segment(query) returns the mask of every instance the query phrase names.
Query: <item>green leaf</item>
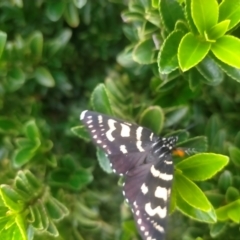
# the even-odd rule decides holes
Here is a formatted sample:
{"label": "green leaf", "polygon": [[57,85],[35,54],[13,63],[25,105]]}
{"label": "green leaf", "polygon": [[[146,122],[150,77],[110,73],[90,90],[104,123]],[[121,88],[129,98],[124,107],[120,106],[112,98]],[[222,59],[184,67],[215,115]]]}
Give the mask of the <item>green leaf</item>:
{"label": "green leaf", "polygon": [[153,41],[151,37],[150,39],[144,40],[140,42],[137,44],[136,45],[133,51],[133,60],[140,64],[150,64],[156,62],[156,57],[155,59],[156,51],[155,46]]}
{"label": "green leaf", "polygon": [[26,78],[25,74],[22,70],[21,68],[17,67],[13,67],[8,73],[7,78],[7,82],[6,87],[9,92],[13,92],[19,89],[25,82]]}
{"label": "green leaf", "polygon": [[19,239],[21,238],[27,240],[26,232],[26,228],[25,217],[26,216],[18,214],[15,219],[17,227],[18,227],[21,237],[17,239]]}
{"label": "green leaf", "polygon": [[210,32],[207,32],[208,39],[212,40],[217,39],[221,37],[225,34],[228,29],[228,28],[230,21],[231,20],[225,20],[221,22],[220,22],[214,26],[208,31]]}
{"label": "green leaf", "polygon": [[87,0],[73,0],[74,5],[78,8],[80,9],[85,6],[85,5],[87,2]]}
{"label": "green leaf", "polygon": [[162,109],[158,106],[150,106],[143,112],[142,113],[140,117],[140,125],[144,126],[151,129],[154,133],[159,134],[161,131],[163,126],[164,118],[164,114]]}
{"label": "green leaf", "polygon": [[239,199],[231,203],[217,209],[216,211],[217,217],[219,221],[225,221],[229,219],[231,219],[233,222],[238,223],[240,222],[240,201]]}
{"label": "green leaf", "polygon": [[202,1],[196,0],[192,0],[192,17],[195,24],[198,30],[203,37],[204,33],[204,32],[210,30],[213,26],[217,24],[218,18],[218,2],[215,0],[200,0]]}
{"label": "green leaf", "polygon": [[225,73],[231,78],[239,82],[240,82],[240,69],[238,69],[234,67],[228,65],[221,61],[213,55],[214,60]]}
{"label": "green leaf", "polygon": [[197,38],[191,33],[187,33],[182,39],[179,46],[178,53],[178,58],[179,64],[182,70],[185,71],[196,65],[206,56],[209,51],[211,45],[210,43],[201,41]]}
{"label": "green leaf", "polygon": [[54,237],[60,236],[59,235],[59,233],[54,223],[52,222],[54,221],[49,220],[49,224],[47,229],[46,230],[48,234]]}
{"label": "green leaf", "polygon": [[212,58],[207,55],[196,67],[197,69],[204,78],[204,79],[208,80],[205,82],[207,83],[214,86],[219,84],[223,81],[224,77],[224,75],[221,69]]}
{"label": "green leaf", "polygon": [[4,32],[0,31],[0,58],[1,56],[6,43],[7,38],[7,34]]}
{"label": "green leaf", "polygon": [[59,20],[63,14],[65,7],[66,2],[62,0],[60,0],[56,1],[46,2],[47,6],[46,12],[47,16],[51,21],[55,22]]}
{"label": "green leaf", "polygon": [[220,191],[225,192],[226,192],[228,188],[232,185],[233,181],[233,177],[231,172],[227,170],[226,170],[219,176],[218,183],[218,187]]}
{"label": "green leaf", "polygon": [[35,77],[38,83],[42,85],[42,86],[49,87],[53,87],[55,85],[55,81],[53,77],[47,68],[43,67],[38,67],[35,71]]}
{"label": "green leaf", "polygon": [[151,0],[152,4],[152,5],[154,8],[158,8],[160,3],[160,0]]}
{"label": "green leaf", "polygon": [[211,50],[215,56],[223,62],[231,66],[236,68],[240,68],[240,39],[233,36],[227,35],[224,36],[216,40],[216,42],[212,44]]}
{"label": "green leaf", "polygon": [[232,147],[234,146],[230,147],[229,148],[229,153],[231,161],[233,162],[235,166],[240,167],[240,149],[236,147]]}
{"label": "green leaf", "polygon": [[[27,240],[26,232],[23,231],[21,226],[19,227],[16,221],[11,227],[7,228],[5,228],[2,232],[1,230],[0,237],[1,239],[8,240]],[[20,223],[19,224],[20,226]]]}
{"label": "green leaf", "polygon": [[196,184],[191,181],[182,174],[178,173],[178,170],[175,175],[175,180],[177,184],[177,190],[179,194],[183,199],[185,201],[191,206],[195,208],[199,209],[206,212],[210,211],[212,207],[210,203],[204,194],[199,188]]}
{"label": "green leaf", "polygon": [[32,35],[29,42],[29,46],[33,57],[35,61],[40,61],[42,57],[43,47],[43,36],[42,32],[38,31],[35,31]]}
{"label": "green leaf", "polygon": [[199,136],[189,139],[185,140],[181,142],[178,139],[178,144],[176,146],[182,148],[190,149],[190,152],[203,152],[207,151],[208,146],[207,143],[207,138],[204,136]]}
{"label": "green leaf", "polygon": [[199,209],[195,208],[187,203],[181,196],[181,195],[178,194],[177,197],[177,207],[179,210],[180,211],[187,216],[201,222],[211,223],[215,223],[216,221],[216,215],[214,209],[212,208],[208,211],[203,211]]}
{"label": "green leaf", "polygon": [[67,3],[65,8],[64,11],[64,17],[69,26],[73,27],[73,28],[77,27],[80,23],[80,21],[77,7],[72,3],[70,2],[71,3]]}
{"label": "green leaf", "polygon": [[208,121],[206,127],[205,135],[206,135],[210,144],[212,144],[217,133],[221,126],[220,123],[219,117],[216,115],[212,115]]}
{"label": "green leaf", "polygon": [[39,130],[37,126],[35,121],[33,120],[31,120],[25,124],[24,129],[25,134],[27,138],[33,141],[37,138],[41,137],[40,136]]}
{"label": "green leaf", "polygon": [[13,120],[15,119],[11,119],[6,117],[1,116],[0,119],[0,132],[10,133],[14,133],[15,132],[17,127],[17,123]]}
{"label": "green leaf", "polygon": [[199,33],[194,23],[192,16],[192,8],[191,6],[192,0],[185,0],[186,8],[185,7],[185,12],[188,24],[189,28],[190,26],[191,31],[194,35],[198,35]]}
{"label": "green leaf", "polygon": [[108,115],[112,115],[112,112],[111,105],[107,90],[104,84],[98,84],[93,91],[91,97],[91,105],[92,105],[94,110],[98,112],[100,112]]}
{"label": "green leaf", "polygon": [[62,203],[60,208],[59,204],[59,201],[52,197],[50,197],[46,200],[45,205],[46,209],[50,218],[54,220],[58,221],[64,218],[66,214],[67,213],[68,213],[67,209],[65,208],[64,207],[65,211],[66,212],[61,211],[63,210],[63,206]]}
{"label": "green leaf", "polygon": [[190,179],[196,181],[203,181],[212,177],[218,172],[225,166],[228,164],[228,158],[229,157],[218,154],[208,153],[200,153],[202,154],[197,154],[190,157],[182,161],[176,165],[176,169],[177,168],[182,171],[183,174]]}
{"label": "green leaf", "polygon": [[184,36],[183,32],[179,31],[172,31],[165,40],[163,44],[159,53],[158,60],[159,72],[162,74],[167,74],[173,71],[179,67],[177,55],[178,47],[183,36]]}
{"label": "green leaf", "polygon": [[92,139],[91,138],[88,130],[82,125],[83,126],[79,126],[71,128],[71,130],[73,133],[74,134],[80,138],[81,138],[88,142]]}
{"label": "green leaf", "polygon": [[240,7],[239,0],[222,0],[221,3],[219,7],[219,21],[223,21],[227,19],[230,20],[230,24],[228,28],[228,30],[229,30],[236,26],[240,21]]}
{"label": "green leaf", "polygon": [[226,198],[227,202],[232,202],[238,199],[239,199],[240,194],[239,193],[238,189],[237,189],[234,187],[230,186],[227,190],[226,194]]}
{"label": "green leaf", "polygon": [[36,153],[37,149],[40,147],[41,143],[39,139],[35,139],[35,141],[32,141],[32,143],[29,147],[21,148],[15,151],[14,160],[14,165],[17,167],[19,167],[25,164],[32,159],[32,158]]}
{"label": "green leaf", "polygon": [[22,196],[17,193],[14,189],[7,185],[1,185],[0,187],[0,191],[1,197],[4,203],[4,205],[14,212],[20,212],[24,207],[23,200]]}
{"label": "green leaf", "polygon": [[97,148],[97,156],[100,167],[106,172],[108,173],[112,173],[112,170],[110,166],[110,162],[106,155],[104,151],[99,148]]}
{"label": "green leaf", "polygon": [[164,123],[164,127],[169,127],[177,123],[184,117],[185,117],[189,110],[188,107],[184,106],[179,106],[181,107],[174,108],[170,110],[170,111],[165,114],[165,119],[166,119]]}
{"label": "green leaf", "polygon": [[210,227],[210,235],[212,238],[216,238],[220,236],[220,235],[226,231],[228,223],[226,222],[218,222],[214,224]]}
{"label": "green leaf", "polygon": [[179,19],[185,20],[184,13],[182,7],[180,6],[178,1],[172,0],[161,0],[160,3],[160,15],[162,18],[164,24],[168,31],[173,31],[176,23]]}

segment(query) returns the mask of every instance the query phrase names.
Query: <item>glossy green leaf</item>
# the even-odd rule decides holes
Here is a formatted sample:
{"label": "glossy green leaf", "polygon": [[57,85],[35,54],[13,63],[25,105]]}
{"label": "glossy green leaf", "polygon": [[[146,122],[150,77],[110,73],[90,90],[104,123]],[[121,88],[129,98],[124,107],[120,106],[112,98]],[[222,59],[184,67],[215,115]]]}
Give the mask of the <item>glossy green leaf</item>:
{"label": "glossy green leaf", "polygon": [[210,43],[201,41],[197,38],[191,33],[187,33],[182,39],[179,46],[178,53],[178,58],[179,64],[182,70],[185,71],[196,65],[206,56],[209,51],[211,45]]}
{"label": "glossy green leaf", "polygon": [[35,206],[30,206],[29,208],[31,216],[32,222],[33,227],[38,230],[43,230],[44,228],[41,220],[40,211],[38,207],[38,205],[33,205]]}
{"label": "glossy green leaf", "polygon": [[160,13],[164,24],[166,28],[170,31],[174,30],[175,25],[177,21],[181,19],[184,20],[185,20],[184,13],[182,7],[180,6],[178,1],[172,0],[161,0],[160,3]]}
{"label": "glossy green leaf", "polygon": [[226,194],[226,198],[227,202],[232,202],[238,199],[239,199],[240,194],[239,193],[238,189],[234,187],[230,186],[227,190]]}
{"label": "glossy green leaf", "polygon": [[33,56],[34,60],[39,61],[40,61],[42,57],[43,47],[43,36],[42,32],[38,31],[35,31],[32,35],[29,42],[29,46],[31,51],[31,53]]}
{"label": "glossy green leaf", "polygon": [[38,128],[35,121],[34,120],[30,120],[32,121],[27,122],[24,127],[24,131],[27,138],[34,141],[35,139],[40,137],[39,129]]}
{"label": "glossy green leaf", "polygon": [[107,90],[104,84],[98,84],[93,91],[91,97],[91,105],[92,105],[94,110],[98,112],[100,112],[108,115],[112,115],[112,112],[111,105]]}
{"label": "glossy green leaf", "polygon": [[10,70],[9,71],[7,77],[7,82],[6,87],[9,92],[13,92],[17,90],[22,87],[22,86],[25,82],[26,78],[25,74],[22,70],[22,69],[18,67],[14,67]]}
{"label": "glossy green leaf", "polygon": [[79,126],[71,128],[71,130],[73,133],[74,134],[80,138],[84,139],[85,141],[89,142],[91,138],[89,132],[84,126]]}
{"label": "glossy green leaf", "polygon": [[59,233],[54,223],[52,222],[54,221],[49,220],[49,224],[47,229],[46,230],[48,234],[54,237],[60,236],[59,235]]}
{"label": "glossy green leaf", "polygon": [[210,223],[215,223],[216,221],[216,215],[214,209],[212,208],[208,211],[203,211],[199,209],[195,208],[187,203],[181,196],[181,195],[178,194],[177,199],[177,207],[179,211],[180,211],[187,216],[201,222]]}
{"label": "glossy green leaf", "polygon": [[67,3],[63,0],[57,0],[59,1],[55,1],[47,2],[47,7],[46,12],[47,16],[51,21],[55,22],[59,20],[63,14],[66,4]]}
{"label": "glossy green leaf", "polygon": [[151,38],[140,42],[137,44],[136,45],[133,51],[133,60],[140,64],[150,64],[156,62],[156,57],[155,59],[156,51],[155,46],[153,41]]}
{"label": "glossy green leaf", "polygon": [[18,214],[15,219],[17,227],[18,227],[21,237],[17,239],[19,239],[21,238],[27,240],[26,230],[26,226],[25,217],[26,216]]}
{"label": "glossy green leaf", "polygon": [[144,20],[144,19],[141,13],[135,12],[131,12],[126,10],[122,12],[121,16],[124,22],[128,23],[138,21],[143,22]]}
{"label": "glossy green leaf", "polygon": [[0,235],[1,239],[8,240],[27,240],[26,232],[23,231],[21,226],[20,225],[19,227],[20,223],[18,220],[19,224],[19,226],[16,221],[11,227],[7,228],[6,228],[2,231],[1,231]]}
{"label": "glossy green leaf", "polygon": [[210,30],[213,26],[217,24],[218,18],[218,4],[217,0],[204,0],[198,1],[200,0],[192,0],[192,17],[195,24],[197,28],[201,35],[204,35],[204,32]]}
{"label": "glossy green leaf", "polygon": [[240,82],[240,70],[238,67],[238,69],[229,65],[228,65],[225,63],[221,61],[217,58],[214,56],[213,55],[214,59],[214,60],[225,73],[231,78],[239,82]]}
{"label": "glossy green leaf", "polygon": [[166,119],[164,123],[164,127],[168,127],[172,126],[178,122],[187,114],[189,109],[187,108],[189,107],[181,106],[176,108],[170,110],[170,111],[165,114],[165,119]]}
{"label": "glossy green leaf", "polygon": [[210,235],[212,238],[216,238],[220,236],[220,235],[226,231],[227,227],[227,222],[218,222],[214,224],[210,227]]}
{"label": "glossy green leaf", "polygon": [[207,151],[208,146],[207,143],[207,138],[204,136],[199,136],[197,137],[191,138],[180,142],[178,139],[178,144],[175,146],[182,148],[180,147],[184,148],[189,149],[190,152],[203,152]]}
{"label": "glossy green leaf", "polygon": [[7,38],[7,34],[4,32],[0,31],[0,58],[2,54],[6,43]]}
{"label": "glossy green leaf", "polygon": [[110,162],[106,155],[104,151],[99,148],[97,148],[97,156],[100,167],[106,172],[108,173],[112,173],[112,170],[110,166]]}
{"label": "glossy green leaf", "polygon": [[212,177],[218,172],[225,166],[228,164],[228,157],[223,155],[210,153],[201,153],[192,156],[182,161],[176,165],[177,168],[181,170],[184,175],[190,179],[196,181],[203,181]]}
{"label": "glossy green leaf", "polygon": [[194,23],[192,16],[192,8],[191,6],[192,0],[185,0],[186,7],[185,8],[185,13],[186,17],[189,27],[191,30],[191,31],[194,35],[198,35],[199,33]]}
{"label": "glossy green leaf", "polygon": [[201,191],[197,185],[184,176],[184,175],[177,172],[176,172],[175,176],[175,180],[177,184],[177,189],[178,193],[183,199],[185,201],[191,206],[195,208],[199,209],[206,212],[210,211],[212,207],[210,203],[207,199],[203,192]]}
{"label": "glossy green leaf", "polygon": [[18,167],[23,165],[25,164],[32,159],[32,158],[36,153],[37,149],[40,147],[41,143],[39,139],[35,139],[35,141],[32,141],[32,142],[31,146],[25,148],[21,148],[15,151],[14,161],[14,165]]}
{"label": "glossy green leaf", "polygon": [[18,174],[18,176],[22,177],[21,176],[21,175],[25,177],[26,179],[26,180],[33,190],[34,188],[35,192],[37,189],[41,189],[41,187],[42,187],[40,182],[39,181],[36,177],[37,176],[32,175],[34,174],[28,170],[23,171],[25,172],[21,171],[19,171]]}
{"label": "glossy green leaf", "polygon": [[230,24],[229,25],[228,30],[231,29],[237,25],[240,21],[240,7],[239,0],[222,0],[219,7],[219,21],[222,21],[226,19],[230,20]]}
{"label": "glossy green leaf", "polygon": [[159,53],[158,60],[159,72],[162,74],[167,74],[173,71],[179,67],[177,55],[178,47],[183,36],[184,36],[183,32],[179,31],[172,31],[165,40],[163,44]]}
{"label": "glossy green leaf", "polygon": [[223,62],[231,66],[236,68],[240,68],[240,39],[233,36],[227,35],[226,35],[222,37],[218,39],[217,39],[215,43],[213,43],[211,49],[214,55]]}
{"label": "glossy green leaf", "polygon": [[80,8],[84,7],[87,2],[87,0],[73,0],[73,4],[74,3],[76,7],[80,9]]}
{"label": "glossy green leaf", "polygon": [[210,144],[212,144],[215,137],[217,133],[218,129],[220,129],[221,126],[220,123],[219,117],[216,115],[212,115],[208,121],[206,127],[206,131],[205,133],[207,137]]}
{"label": "glossy green leaf", "polygon": [[65,8],[64,11],[64,17],[69,26],[73,27],[73,28],[77,27],[80,23],[80,21],[77,7],[71,2],[70,2],[68,3],[67,3]]}
{"label": "glossy green leaf", "polygon": [[230,147],[229,148],[230,159],[234,164],[235,166],[240,167],[240,149],[236,147],[232,147],[234,146]]}
{"label": "glossy green leaf", "polygon": [[208,38],[208,39],[212,40],[217,39],[221,37],[225,34],[228,29],[228,28],[230,21],[231,20],[225,20],[221,22],[220,22],[211,28],[207,34]]}
{"label": "glossy green leaf", "polygon": [[216,85],[220,84],[223,80],[224,79],[224,75],[221,69],[212,58],[207,55],[198,65],[196,65],[197,70],[202,74],[205,80],[206,78],[208,84],[213,85],[213,86]]}
{"label": "glossy green leaf", "polygon": [[5,206],[9,208],[11,210],[15,212],[19,212],[24,208],[23,199],[21,195],[12,188],[10,186],[6,185],[1,185],[0,187],[0,191],[1,197],[3,201]]}
{"label": "glossy green leaf", "polygon": [[154,8],[158,8],[160,3],[160,0],[151,0],[152,4],[152,5]]}
{"label": "glossy green leaf", "polygon": [[47,214],[46,213],[46,209],[43,202],[39,199],[37,202],[36,206],[38,210],[39,214],[39,219],[41,227],[42,225],[42,230],[44,230],[48,228],[50,219],[49,218]]}
{"label": "glossy green leaf", "polygon": [[140,117],[140,125],[144,126],[151,129],[154,133],[159,134],[161,131],[163,126],[164,118],[164,114],[162,109],[158,106],[152,106],[143,111]]}
{"label": "glossy green leaf", "polygon": [[231,219],[233,222],[238,223],[240,222],[240,201],[239,199],[235,201],[217,209],[216,211],[217,217],[219,221],[225,221],[229,219]]}
{"label": "glossy green leaf", "polygon": [[222,173],[221,174],[218,179],[218,187],[220,191],[225,192],[226,192],[228,188],[232,185],[233,181],[233,177],[231,172],[227,170],[226,170]]}
{"label": "glossy green leaf", "polygon": [[49,70],[45,67],[38,67],[35,71],[35,77],[38,83],[46,87],[54,87],[55,83],[55,81]]}
{"label": "glossy green leaf", "polygon": [[67,210],[64,206],[65,211],[66,210],[64,213],[63,208],[63,207],[62,203],[60,208],[59,203],[60,205],[59,201],[52,197],[49,197],[45,203],[45,206],[47,211],[50,218],[57,221],[63,219],[66,214],[67,213],[69,212]]}
{"label": "glossy green leaf", "polygon": [[205,191],[205,195],[206,195],[208,199],[214,207],[214,208],[218,208],[218,207],[222,206],[222,205],[225,201],[225,196],[222,194],[221,194],[214,190],[209,190],[211,191]]}

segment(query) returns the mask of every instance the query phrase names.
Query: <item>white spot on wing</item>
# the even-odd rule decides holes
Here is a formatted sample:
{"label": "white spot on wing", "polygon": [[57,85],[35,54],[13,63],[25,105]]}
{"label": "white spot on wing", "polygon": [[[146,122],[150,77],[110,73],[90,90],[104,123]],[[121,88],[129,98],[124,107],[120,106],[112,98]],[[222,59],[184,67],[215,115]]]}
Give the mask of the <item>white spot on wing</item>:
{"label": "white spot on wing", "polygon": [[136,133],[136,137],[139,142],[141,140],[142,132],[143,128],[142,127],[138,127]]}
{"label": "white spot on wing", "polygon": [[156,177],[160,177],[158,178],[162,179],[166,181],[169,181],[173,179],[173,175],[171,174],[163,173],[162,174],[159,170],[155,169],[154,164],[151,168],[151,170],[150,170],[153,176]]}
{"label": "white spot on wing", "polygon": [[114,125],[115,122],[116,124],[116,121],[112,119],[109,119],[108,122],[109,129],[106,133],[106,136],[109,141],[114,141],[115,138],[112,136],[112,132],[116,129]]}
{"label": "white spot on wing", "polygon": [[85,116],[85,115],[88,110],[84,110],[80,115],[80,120],[83,120]]}
{"label": "white spot on wing", "polygon": [[153,133],[151,133],[150,138],[151,142],[153,138]]}
{"label": "white spot on wing", "polygon": [[144,182],[141,187],[142,192],[144,195],[148,192],[148,188],[145,184]]}
{"label": "white spot on wing", "polygon": [[140,152],[144,152],[145,151],[142,147],[142,141],[137,141],[136,144],[137,147]]}
{"label": "white spot on wing", "polygon": [[126,153],[128,152],[125,145],[121,145],[120,147],[120,151],[125,154]]}
{"label": "white spot on wing", "polygon": [[142,219],[140,217],[137,222],[140,226],[142,222]]}
{"label": "white spot on wing", "polygon": [[154,192],[155,197],[165,199],[163,200],[167,201],[168,193],[167,189],[165,188],[159,187],[159,185],[156,189],[155,194]]}
{"label": "white spot on wing", "polygon": [[157,214],[157,216],[158,214],[160,218],[165,218],[167,213],[167,211],[166,207],[162,208],[159,206],[154,209],[151,208],[151,203],[147,203],[146,205],[145,203],[145,211],[149,214],[147,215],[153,216]]}
{"label": "white spot on wing", "polygon": [[130,135],[130,127],[126,125],[121,123],[121,128],[122,126],[121,131],[121,136],[124,137],[129,137]]}
{"label": "white spot on wing", "polygon": [[100,115],[99,114],[98,119],[99,124],[101,124],[103,120],[102,115]]}

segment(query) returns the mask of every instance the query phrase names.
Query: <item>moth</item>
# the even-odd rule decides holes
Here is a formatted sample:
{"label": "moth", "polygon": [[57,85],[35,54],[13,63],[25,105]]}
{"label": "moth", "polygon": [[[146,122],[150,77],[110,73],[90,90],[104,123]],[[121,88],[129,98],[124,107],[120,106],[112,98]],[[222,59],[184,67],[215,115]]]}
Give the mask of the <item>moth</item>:
{"label": "moth", "polygon": [[179,151],[175,146],[178,139],[176,135],[166,138],[155,135],[150,129],[96,112],[85,110],[80,114],[80,119],[88,130],[94,143],[104,151],[109,159],[114,173],[125,177],[125,182],[123,185],[123,194],[126,200],[129,204],[133,213],[138,230],[143,240],[163,240],[166,232],[166,225],[168,205],[171,192],[171,186],[173,178],[173,170],[172,152]]}

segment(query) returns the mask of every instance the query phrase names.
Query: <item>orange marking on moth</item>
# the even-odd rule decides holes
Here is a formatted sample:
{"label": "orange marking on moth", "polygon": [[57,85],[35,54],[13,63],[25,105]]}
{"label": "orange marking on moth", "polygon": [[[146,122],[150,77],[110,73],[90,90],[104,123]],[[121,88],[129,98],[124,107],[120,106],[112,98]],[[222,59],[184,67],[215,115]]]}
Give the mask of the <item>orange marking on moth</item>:
{"label": "orange marking on moth", "polygon": [[180,157],[184,157],[186,153],[181,149],[174,149],[172,152],[173,155]]}

